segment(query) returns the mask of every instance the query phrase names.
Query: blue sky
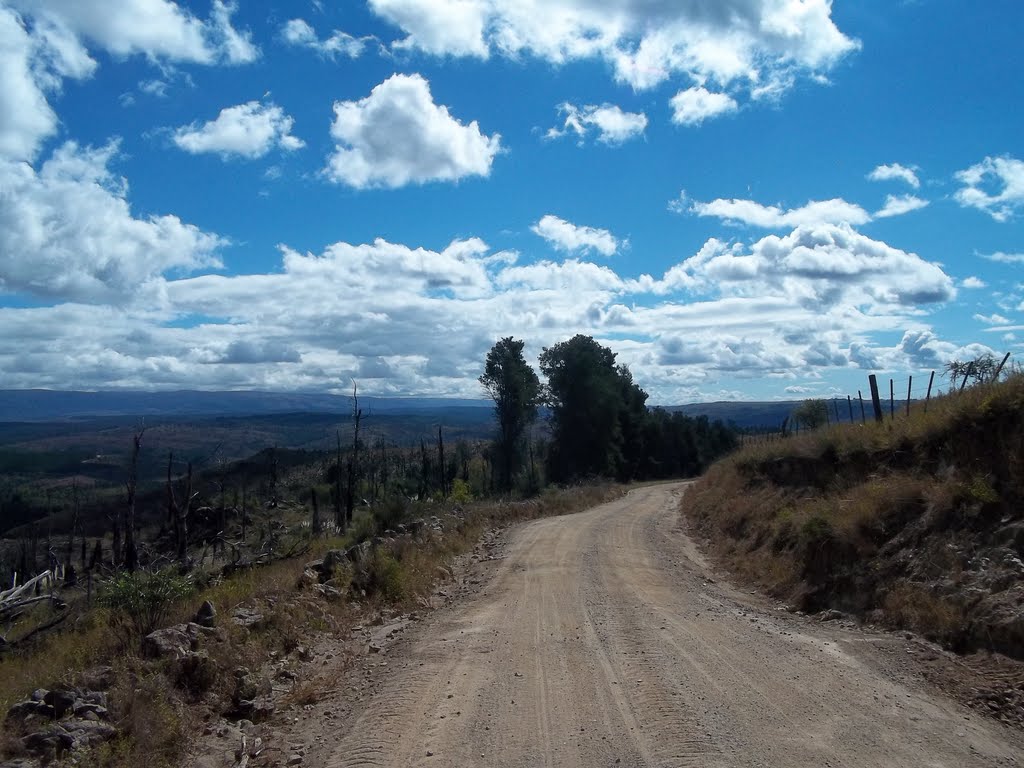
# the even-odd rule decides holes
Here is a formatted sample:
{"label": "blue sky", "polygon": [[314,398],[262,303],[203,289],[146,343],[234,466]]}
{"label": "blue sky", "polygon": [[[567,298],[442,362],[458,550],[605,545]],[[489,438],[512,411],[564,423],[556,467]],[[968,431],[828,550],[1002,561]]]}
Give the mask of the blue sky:
{"label": "blue sky", "polygon": [[1024,133],[1020,2],[933,0],[351,0],[344,2],[174,2],[163,0],[0,0],[0,387],[308,390],[393,395],[476,396],[485,352],[500,335],[522,337],[533,360],[543,347],[584,332],[611,346],[657,403],[826,396],[863,390],[870,371],[902,380],[984,352],[1020,354],[1024,339]]}

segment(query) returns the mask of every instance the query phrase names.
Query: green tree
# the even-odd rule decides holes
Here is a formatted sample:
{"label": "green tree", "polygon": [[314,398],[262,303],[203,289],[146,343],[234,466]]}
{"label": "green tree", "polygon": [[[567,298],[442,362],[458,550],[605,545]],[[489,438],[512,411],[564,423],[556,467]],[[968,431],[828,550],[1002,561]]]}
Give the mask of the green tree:
{"label": "green tree", "polygon": [[524,341],[506,337],[496,342],[487,355],[484,373],[478,378],[484,389],[494,402],[499,431],[498,438],[495,444],[495,455],[499,488],[505,491],[511,490],[515,478],[523,463],[524,447],[529,427],[536,418],[541,396],[541,385],[536,373],[523,358]]}
{"label": "green tree", "polygon": [[826,401],[822,399],[809,399],[804,401],[794,409],[792,416],[793,419],[806,429],[814,429],[824,426],[828,423],[828,407]]}
{"label": "green tree", "polygon": [[577,335],[569,340],[544,349],[540,357],[540,368],[548,380],[547,389],[548,403],[551,407],[552,445],[548,455],[549,475],[552,480],[563,481],[592,475],[603,476],[617,476],[622,462],[622,413],[624,409],[624,386],[615,362],[615,353],[597,343],[591,336]]}

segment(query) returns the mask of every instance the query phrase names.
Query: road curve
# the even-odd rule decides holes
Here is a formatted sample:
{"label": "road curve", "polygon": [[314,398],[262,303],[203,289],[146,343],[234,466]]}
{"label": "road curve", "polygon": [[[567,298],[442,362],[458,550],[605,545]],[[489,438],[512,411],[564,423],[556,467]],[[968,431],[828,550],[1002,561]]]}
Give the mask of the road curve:
{"label": "road curve", "polygon": [[953,702],[889,678],[872,659],[884,637],[812,624],[748,599],[725,584],[709,582],[709,569],[681,527],[678,509],[685,483],[638,488],[620,500],[574,515],[535,521],[516,530],[491,581],[455,610],[443,610],[417,628],[400,649],[403,660],[355,722],[341,729],[326,765],[330,768],[433,766],[444,767],[492,766],[500,768],[637,766],[723,768],[739,766],[845,766],[1024,766],[1020,734],[973,714]]}

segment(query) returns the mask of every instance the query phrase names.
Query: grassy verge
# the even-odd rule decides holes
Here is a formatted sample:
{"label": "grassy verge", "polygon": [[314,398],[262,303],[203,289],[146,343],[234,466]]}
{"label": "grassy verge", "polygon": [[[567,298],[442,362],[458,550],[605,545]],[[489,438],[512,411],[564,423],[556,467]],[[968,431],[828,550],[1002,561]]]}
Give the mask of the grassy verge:
{"label": "grassy verge", "polygon": [[[287,654],[308,643],[312,633],[327,631],[343,636],[370,611],[420,609],[454,559],[473,548],[487,529],[529,519],[577,512],[623,495],[623,486],[599,485],[547,491],[536,499],[514,502],[480,501],[460,505],[426,504],[385,513],[394,526],[403,520],[428,518],[437,522],[414,536],[374,535],[379,525],[366,511],[345,536],[310,539],[306,528],[295,534],[309,538],[303,555],[216,579],[193,573],[190,595],[166,605],[160,627],[189,621],[202,601],[210,600],[220,615],[218,640],[203,646],[210,659],[209,668],[190,686],[182,686],[170,664],[144,659],[140,653],[143,628],[114,609],[98,607],[81,611],[71,629],[49,637],[24,652],[5,656],[0,663],[0,709],[5,710],[38,688],[80,684],[99,668],[108,667],[111,711],[123,737],[97,750],[88,758],[93,765],[169,767],[179,760],[203,712],[218,716],[229,708],[234,669],[241,666],[257,669],[274,654]],[[333,600],[316,594],[302,582],[306,564],[332,550],[346,549],[366,539],[366,553],[355,563],[339,567],[328,584],[340,591]],[[257,607],[265,618],[258,626],[248,630],[224,619],[241,606]],[[297,703],[316,698],[319,681],[299,681],[290,695]],[[17,735],[8,731],[2,743],[8,754],[17,754]]]}
{"label": "grassy verge", "polygon": [[1024,377],[1017,375],[1002,383],[977,387],[932,401],[926,414],[920,404],[912,415],[865,425],[840,425],[775,443],[748,446],[714,466],[686,497],[686,507],[717,557],[736,574],[807,611],[835,608],[882,624],[914,630],[958,650],[986,648],[1024,659],[1024,623],[1016,609],[1024,586],[1024,523],[1021,512],[1024,482]]}

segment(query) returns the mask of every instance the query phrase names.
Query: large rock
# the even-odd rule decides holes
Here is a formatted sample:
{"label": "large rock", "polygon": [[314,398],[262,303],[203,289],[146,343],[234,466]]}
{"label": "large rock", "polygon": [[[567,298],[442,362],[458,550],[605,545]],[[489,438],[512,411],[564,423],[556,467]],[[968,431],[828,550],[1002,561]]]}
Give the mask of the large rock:
{"label": "large rock", "polygon": [[216,666],[205,651],[192,652],[190,651],[175,661],[175,681],[178,686],[195,694],[201,694],[210,689],[216,681],[217,677]]}
{"label": "large rock", "polygon": [[56,719],[60,719],[73,710],[76,702],[80,697],[80,692],[72,690],[51,690],[44,696],[44,702],[54,709],[54,715]]}
{"label": "large rock", "polygon": [[251,629],[258,627],[266,621],[265,615],[255,608],[242,606],[236,609],[232,615],[232,621],[237,625],[244,628]]}
{"label": "large rock", "polygon": [[241,667],[234,670],[235,688],[232,698],[233,708],[231,715],[236,718],[241,718],[256,722],[267,719],[276,710],[270,697],[272,690],[272,683],[268,678],[252,672],[246,668]]}
{"label": "large rock", "polygon": [[200,626],[207,628],[215,628],[217,613],[215,608],[209,600],[203,602],[196,614],[193,622]]}
{"label": "large rock", "polygon": [[191,625],[181,624],[154,631],[146,636],[143,643],[143,649],[147,656],[159,659],[178,659],[195,650],[195,645],[198,639],[198,633],[190,630]]}
{"label": "large rock", "polygon": [[53,725],[45,730],[29,734],[22,739],[22,743],[26,751],[40,757],[45,761],[52,761],[75,746],[75,737],[60,725]]}
{"label": "large rock", "polygon": [[53,707],[42,701],[29,700],[17,703],[8,710],[7,718],[11,720],[26,720],[33,716],[52,719],[56,716]]}
{"label": "large rock", "polygon": [[101,744],[114,738],[118,732],[116,728],[108,723],[99,721],[81,720],[69,720],[62,723],[63,728],[66,733],[70,734],[73,739],[72,749],[80,749],[94,746]]}

